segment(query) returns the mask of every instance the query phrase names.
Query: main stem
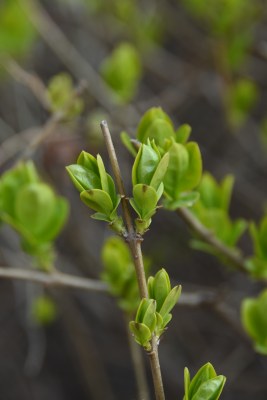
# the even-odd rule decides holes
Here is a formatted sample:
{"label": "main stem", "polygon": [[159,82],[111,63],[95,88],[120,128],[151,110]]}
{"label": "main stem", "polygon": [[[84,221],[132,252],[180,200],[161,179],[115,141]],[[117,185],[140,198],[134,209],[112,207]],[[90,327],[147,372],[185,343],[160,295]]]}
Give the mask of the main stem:
{"label": "main stem", "polygon": [[[127,235],[126,240],[131,251],[135,267],[137,278],[140,295],[141,298],[148,298],[148,292],[143,261],[141,246],[141,242],[142,238],[137,234],[134,228],[124,187],[121,173],[113,143],[109,129],[106,121],[102,121],[100,125],[104,137],[116,183],[121,197],[122,210],[127,230]],[[150,361],[156,399],[157,400],[165,400],[162,378],[158,354],[158,344],[154,336],[151,343],[152,349],[148,354]]]}

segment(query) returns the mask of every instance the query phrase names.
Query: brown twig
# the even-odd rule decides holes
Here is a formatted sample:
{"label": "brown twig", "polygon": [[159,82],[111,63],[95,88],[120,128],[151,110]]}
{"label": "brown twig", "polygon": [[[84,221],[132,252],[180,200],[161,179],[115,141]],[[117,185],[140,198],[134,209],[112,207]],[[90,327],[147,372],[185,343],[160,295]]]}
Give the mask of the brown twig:
{"label": "brown twig", "polygon": [[206,228],[187,208],[180,208],[176,210],[177,213],[186,224],[191,229],[205,242],[212,246],[216,251],[227,259],[231,264],[235,266],[235,268],[242,272],[247,273],[247,269],[245,264],[245,260],[242,255],[237,252],[236,250],[229,247],[222,242],[214,235],[212,231]]}
{"label": "brown twig", "polygon": [[71,275],[59,272],[47,273],[42,272],[29,269],[25,269],[4,267],[0,267],[0,278],[16,280],[20,280],[29,281],[42,284],[51,287],[63,287],[76,288],[81,290],[85,290],[99,292],[107,292],[107,288],[106,284],[102,282],[97,280],[93,280],[88,278]]}

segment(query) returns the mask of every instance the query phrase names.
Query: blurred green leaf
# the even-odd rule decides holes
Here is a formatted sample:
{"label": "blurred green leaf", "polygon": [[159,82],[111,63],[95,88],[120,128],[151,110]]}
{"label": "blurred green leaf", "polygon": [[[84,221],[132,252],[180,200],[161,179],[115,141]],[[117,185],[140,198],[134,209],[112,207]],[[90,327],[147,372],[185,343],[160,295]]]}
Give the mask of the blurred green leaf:
{"label": "blurred green leaf", "polygon": [[139,53],[133,45],[129,43],[123,42],[118,45],[113,51],[110,56],[103,61],[100,68],[102,76],[107,84],[114,92],[114,100],[119,102],[126,103],[132,99],[136,92],[137,88],[142,72],[142,67]]}
{"label": "blurred green leaf", "polygon": [[244,328],[248,334],[254,342],[255,350],[262,354],[267,355],[267,315],[266,311],[267,307],[267,290],[263,290],[257,298],[247,298],[242,302],[241,309],[241,317]]}
{"label": "blurred green leaf", "polygon": [[47,325],[53,323],[57,315],[57,311],[56,306],[54,302],[51,297],[47,296],[40,296],[34,300],[32,304],[32,314],[34,321],[38,324],[43,325]]}
{"label": "blurred green leaf", "polygon": [[36,36],[36,31],[28,18],[26,14],[21,8],[17,1],[13,0],[3,0],[0,5],[0,54],[6,54],[12,56],[22,56],[29,52],[34,41]]}

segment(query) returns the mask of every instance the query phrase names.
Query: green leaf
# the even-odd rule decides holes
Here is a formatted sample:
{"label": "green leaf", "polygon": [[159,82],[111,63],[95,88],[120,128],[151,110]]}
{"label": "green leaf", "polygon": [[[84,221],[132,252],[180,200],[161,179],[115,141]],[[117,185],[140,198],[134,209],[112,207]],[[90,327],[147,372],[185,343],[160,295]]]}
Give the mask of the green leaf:
{"label": "green leaf", "polygon": [[107,175],[103,161],[100,155],[98,153],[97,158],[97,162],[98,168],[101,184],[101,186],[102,190],[108,193],[109,193],[109,185]]}
{"label": "green leaf", "polygon": [[56,199],[53,190],[49,186],[43,183],[33,183],[23,187],[17,194],[15,202],[15,213],[16,217],[20,223],[34,235],[42,232],[48,221],[53,217],[55,204]]}
{"label": "green leaf", "polygon": [[188,125],[187,124],[183,124],[176,130],[175,137],[175,141],[178,143],[185,144],[190,136],[192,128]]}
{"label": "green leaf", "polygon": [[12,56],[19,56],[23,55],[30,50],[36,36],[36,31],[35,29],[26,16],[20,6],[16,1],[7,1],[1,2],[0,9],[0,53],[4,54],[6,53]]}
{"label": "green leaf", "polygon": [[184,145],[176,143],[173,143],[168,152],[170,157],[169,160],[168,169],[164,178],[164,189],[168,196],[172,199],[177,199],[181,190],[180,185],[182,179],[188,169],[189,163],[189,155]]}
{"label": "green leaf", "polygon": [[151,218],[151,216],[155,213],[158,200],[156,190],[150,186],[145,185],[141,184],[138,184],[133,187],[133,199],[130,200],[130,203],[137,213],[142,220],[145,220]]}
{"label": "green leaf", "polygon": [[46,221],[46,223],[41,232],[38,233],[38,241],[47,242],[54,240],[56,238],[66,222],[69,212],[69,204],[65,198],[61,197],[57,197],[54,206],[53,215],[52,213],[51,218]]}
{"label": "green leaf", "polygon": [[154,278],[153,283],[153,293],[154,297],[152,297],[156,300],[157,304],[157,311],[159,312],[164,302],[171,290],[170,280],[168,275],[165,269],[160,269],[162,270],[158,271]]}
{"label": "green leaf", "polygon": [[160,309],[159,308],[159,313],[162,315],[163,319],[165,315],[169,313],[176,304],[181,294],[181,285],[177,286],[175,286],[170,292],[164,301]]}
{"label": "green leaf", "polygon": [[95,172],[77,164],[72,164],[74,165],[67,166],[66,168],[69,175],[73,183],[80,193],[85,190],[98,189],[102,188],[101,187],[101,183],[99,177],[95,173]]}
{"label": "green leaf", "polygon": [[113,205],[112,201],[110,197],[105,191],[97,189],[91,189],[93,190],[84,191],[80,193],[81,200],[90,208],[96,211],[106,215],[107,215],[108,218],[111,214],[113,210]]}
{"label": "green leaf", "polygon": [[249,335],[255,342],[255,346],[256,350],[263,354],[267,355],[267,316],[266,312],[267,304],[267,290],[265,290],[256,298],[247,298],[242,302],[241,313],[242,322],[245,329]]}
{"label": "green leaf", "polygon": [[149,145],[147,145],[143,144],[139,150],[140,154],[138,158],[138,163],[136,167],[136,175],[133,179],[133,184],[138,183],[144,183],[142,184],[150,185],[150,183],[158,165],[160,160],[160,157],[154,149]]}
{"label": "green leaf", "polygon": [[152,304],[154,308],[154,300],[152,299],[143,298],[140,302],[136,315],[135,321],[140,323],[143,322],[144,317],[147,310],[151,305]]}
{"label": "green leaf", "polygon": [[47,325],[52,323],[55,319],[57,315],[56,305],[55,304],[53,300],[48,296],[41,296],[33,300],[32,307],[32,316],[35,322],[36,322],[41,325]]}
{"label": "green leaf", "polygon": [[162,158],[158,164],[158,165],[151,180],[150,185],[151,186],[157,191],[159,187],[162,182],[167,170],[169,161],[169,155],[167,152]]}
{"label": "green leaf", "polygon": [[223,180],[221,183],[221,195],[220,193],[221,206],[225,211],[229,211],[229,207],[231,199],[234,182],[234,177],[231,175],[227,175]]}
{"label": "green leaf", "polygon": [[116,47],[110,56],[103,61],[100,68],[102,76],[107,84],[114,92],[114,100],[118,102],[128,102],[134,95],[136,91],[138,83],[142,73],[142,67],[139,53],[133,45],[129,43],[123,42]]}
{"label": "green leaf", "polygon": [[185,367],[184,372],[184,386],[185,394],[183,400],[189,400],[189,393],[190,379],[190,375],[189,371],[187,367]]}
{"label": "green leaf", "polygon": [[88,170],[93,171],[98,177],[99,175],[98,166],[96,158],[89,153],[84,151],[82,151],[79,156],[77,160],[77,164],[80,165]]}
{"label": "green leaf", "polygon": [[150,347],[149,341],[151,340],[152,336],[152,335],[148,327],[144,324],[132,321],[129,323],[129,327],[131,331],[134,335],[136,342],[140,344],[142,346],[149,350],[151,346]]}
{"label": "green leaf", "polygon": [[[172,122],[168,115],[159,107],[153,107],[146,111],[146,112],[141,119],[138,126],[137,131],[137,139],[142,143],[146,143],[148,138],[150,138],[150,137],[147,133],[148,129],[150,134],[151,134],[153,129],[149,129],[154,122],[156,121],[155,126],[161,120],[166,122],[173,128]],[[154,133],[153,138],[155,139],[156,143],[158,143],[156,135]],[[161,132],[158,133],[161,135]]]}
{"label": "green leaf", "polygon": [[164,199],[163,204],[166,209],[173,211],[179,208],[184,207],[192,207],[199,199],[199,193],[195,191],[191,191],[193,192],[186,192],[179,194],[178,200],[174,200]]}
{"label": "green leaf", "polygon": [[211,363],[207,363],[200,368],[192,380],[190,385],[189,394],[189,395],[190,400],[195,395],[202,384],[207,381],[215,377],[216,377],[216,373]]}
{"label": "green leaf", "polygon": [[180,186],[180,190],[184,191],[188,191],[196,187],[199,183],[201,179],[202,173],[202,160],[200,150],[197,143],[193,142],[188,142],[190,143],[185,144],[186,149],[188,153],[189,160],[188,165],[188,170],[186,174],[184,174],[181,180]]}
{"label": "green leaf", "polygon": [[151,301],[145,312],[143,317],[142,322],[144,324],[149,328],[151,332],[153,332],[156,326],[157,319],[156,318],[156,301]]}
{"label": "green leaf", "polygon": [[218,400],[223,389],[226,379],[223,375],[219,375],[203,383],[198,390],[194,395],[191,400]]}

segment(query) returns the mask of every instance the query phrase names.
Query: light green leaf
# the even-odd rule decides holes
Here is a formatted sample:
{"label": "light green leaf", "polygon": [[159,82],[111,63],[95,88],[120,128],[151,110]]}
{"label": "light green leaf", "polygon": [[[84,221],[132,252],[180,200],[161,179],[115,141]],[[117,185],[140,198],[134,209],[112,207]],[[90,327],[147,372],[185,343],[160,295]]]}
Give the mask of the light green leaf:
{"label": "light green leaf", "polygon": [[173,211],[179,208],[184,207],[192,207],[199,199],[199,193],[195,191],[191,191],[193,192],[186,192],[180,193],[178,198],[179,199],[175,200],[164,199],[163,204],[166,209]]}
{"label": "light green leaf", "polygon": [[101,187],[105,192],[109,193],[109,184],[108,180],[107,175],[103,161],[100,155],[98,153],[97,158],[97,162],[100,179],[101,183]]}
{"label": "light green leaf", "polygon": [[192,400],[218,400],[223,389],[226,379],[223,375],[219,375],[203,383],[199,388],[192,398]]}
{"label": "light green leaf", "polygon": [[108,216],[109,217],[113,210],[113,205],[110,197],[107,193],[102,190],[96,189],[91,189],[93,190],[84,191],[80,193],[81,200],[90,208],[94,210],[95,211],[102,213]]}
{"label": "light green leaf", "polygon": [[189,400],[189,393],[190,379],[190,375],[189,371],[187,367],[185,367],[184,372],[184,386],[185,394],[183,400]]}
{"label": "light green leaf", "polygon": [[17,194],[15,202],[15,213],[16,217],[20,223],[34,235],[42,232],[47,223],[52,217],[54,213],[54,209],[56,200],[55,195],[52,189],[47,185],[43,183],[33,183],[23,187]]}
{"label": "light green leaf", "polygon": [[162,158],[158,164],[158,165],[151,180],[150,185],[151,186],[157,191],[159,187],[162,182],[167,170],[169,161],[169,155],[167,152]]}
{"label": "light green leaf", "polygon": [[133,191],[133,199],[129,200],[132,206],[135,210],[141,219],[145,220],[150,218],[155,212],[158,200],[157,198],[157,194],[155,190],[155,189],[150,186],[140,184],[134,186]]}
{"label": "light green leaf", "polygon": [[140,345],[144,347],[148,350],[150,349],[150,346],[149,341],[151,340],[152,336],[152,335],[148,327],[144,324],[132,321],[129,323],[129,327],[131,331],[134,335],[135,339]]}
{"label": "light green leaf", "polygon": [[95,157],[89,153],[84,151],[82,151],[79,156],[77,160],[77,164],[80,165],[88,170],[93,171],[98,177],[99,175],[97,162]]}
{"label": "light green leaf", "polygon": [[207,381],[211,379],[216,377],[216,373],[211,363],[207,363],[200,368],[192,380],[190,384],[189,393],[189,398],[191,399],[195,395],[202,384]]}
{"label": "light green leaf", "polygon": [[153,293],[154,297],[152,297],[156,300],[157,304],[157,311],[159,312],[164,302],[171,290],[170,280],[168,275],[165,269],[162,268],[160,271],[158,271],[154,278],[153,285]]}
{"label": "light green leaf", "polygon": [[185,144],[190,136],[192,128],[187,124],[183,124],[176,130],[175,137],[175,141],[178,143]]}
{"label": "light green leaf", "polygon": [[[148,138],[150,138],[147,132],[153,122],[162,120],[168,123],[173,128],[172,122],[168,115],[159,107],[153,107],[146,111],[146,112],[141,119],[138,126],[137,131],[137,139],[142,143],[146,143]],[[157,144],[157,140],[154,135],[153,137]]]}
{"label": "light green leaf", "polygon": [[163,319],[165,315],[169,313],[176,304],[181,294],[181,285],[177,286],[175,286],[170,292],[163,303],[160,309],[159,308],[159,313],[162,315]]}
{"label": "light green leaf", "polygon": [[77,164],[72,164],[74,165],[67,166],[66,168],[69,175],[73,183],[80,193],[81,192],[85,190],[97,189],[101,189],[101,183],[99,178],[95,173],[95,172]]}

